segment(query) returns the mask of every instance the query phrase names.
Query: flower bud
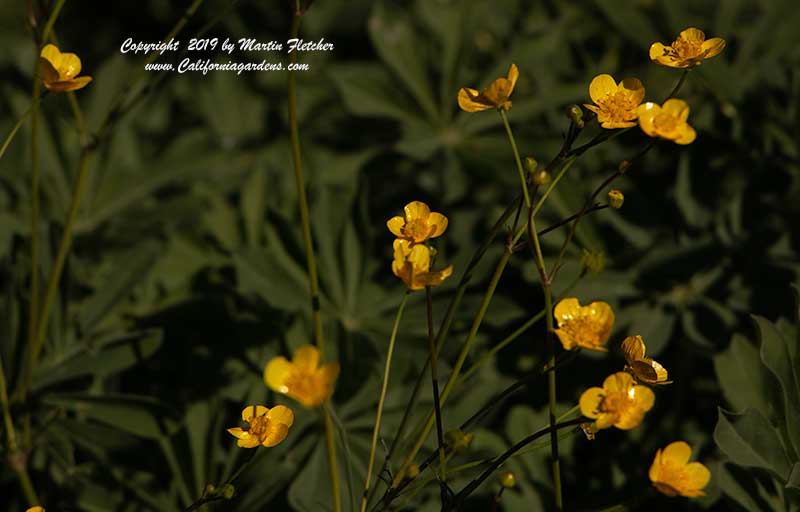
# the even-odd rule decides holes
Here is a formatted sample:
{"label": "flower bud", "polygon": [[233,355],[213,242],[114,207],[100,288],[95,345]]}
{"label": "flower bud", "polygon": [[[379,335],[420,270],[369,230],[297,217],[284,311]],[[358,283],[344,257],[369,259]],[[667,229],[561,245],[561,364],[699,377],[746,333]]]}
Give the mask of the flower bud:
{"label": "flower bud", "polygon": [[234,486],[230,484],[226,484],[222,490],[222,494],[225,499],[229,499],[233,498],[235,494],[235,490]]}
{"label": "flower bud", "polygon": [[612,190],[608,192],[608,202],[609,206],[615,209],[620,209],[624,202],[624,194],[620,190],[616,189],[612,189]]}
{"label": "flower bud", "polygon": [[209,495],[211,495],[215,493],[216,489],[215,485],[210,483],[206,485],[205,489],[204,494]]}
{"label": "flower bud", "polygon": [[538,186],[545,185],[549,183],[551,179],[550,175],[547,171],[543,169],[543,170],[537,172],[533,177],[533,183]]}
{"label": "flower bud", "polygon": [[584,122],[582,118],[583,114],[583,111],[580,106],[576,104],[573,104],[568,107],[566,112],[567,116],[578,128],[582,129],[584,126]]}
{"label": "flower bud", "polygon": [[464,453],[468,448],[474,438],[474,434],[466,434],[459,429],[454,429],[449,431],[445,435],[445,443],[454,453],[459,454]]}
{"label": "flower bud", "polygon": [[516,479],[514,473],[510,471],[506,471],[500,475],[500,483],[502,487],[509,489],[515,487],[516,483]]}
{"label": "flower bud", "polygon": [[585,272],[595,274],[599,274],[604,270],[605,264],[605,257],[603,251],[591,251],[583,249],[581,260],[581,264]]}
{"label": "flower bud", "polygon": [[411,479],[415,478],[420,474],[420,470],[418,465],[414,463],[412,463],[409,467],[406,473],[406,476]]}
{"label": "flower bud", "polygon": [[538,163],[534,157],[528,156],[529,157],[525,157],[524,164],[526,169],[529,174],[533,175],[536,171],[538,167]]}

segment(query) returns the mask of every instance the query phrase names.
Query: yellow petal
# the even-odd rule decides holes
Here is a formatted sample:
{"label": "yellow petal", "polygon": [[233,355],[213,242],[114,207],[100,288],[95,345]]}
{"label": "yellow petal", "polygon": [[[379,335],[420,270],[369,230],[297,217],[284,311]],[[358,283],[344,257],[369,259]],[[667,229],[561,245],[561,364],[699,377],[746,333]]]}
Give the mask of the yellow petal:
{"label": "yellow petal", "polygon": [[577,298],[564,298],[554,307],[554,315],[560,325],[564,322],[575,319],[579,315],[580,309],[580,304]]}
{"label": "yellow petal", "polygon": [[641,102],[645,95],[645,89],[642,82],[637,78],[624,78],[617,87],[627,92],[631,101],[638,105]]}
{"label": "yellow petal", "polygon": [[62,53],[61,58],[60,66],[57,68],[62,79],[70,80],[78,75],[81,70],[81,62],[79,57],[73,53]]}
{"label": "yellow petal", "polygon": [[607,341],[613,327],[615,319],[615,316],[610,305],[601,301],[597,301],[586,306],[588,315],[594,324],[594,326],[598,333],[599,341],[601,344]]}
{"label": "yellow petal", "polygon": [[649,50],[649,55],[652,61],[656,61],[660,58],[663,58],[668,50],[666,49],[669,48],[661,43],[657,42],[652,44]]}
{"label": "yellow petal", "polygon": [[693,497],[706,495],[702,490],[709,482],[711,478],[711,474],[708,468],[700,462],[691,462],[684,469],[685,484],[686,488],[682,494],[685,496]]}
{"label": "yellow petal", "polygon": [[270,360],[263,373],[263,379],[267,387],[277,392],[285,394],[290,390],[286,384],[286,382],[292,371],[292,364],[284,356],[279,356]]}
{"label": "yellow petal", "polygon": [[626,337],[622,344],[622,348],[623,354],[628,364],[632,364],[635,361],[644,358],[646,347],[642,337],[637,335],[638,336],[632,336]]}
{"label": "yellow petal", "polygon": [[508,92],[508,96],[512,93],[519,76],[519,72],[518,67],[513,62],[510,66],[507,76],[510,86]]}
{"label": "yellow petal", "polygon": [[621,430],[630,430],[640,425],[645,415],[645,411],[633,408],[626,408],[620,412],[614,423],[614,426]]}
{"label": "yellow petal", "polygon": [[395,216],[387,221],[387,226],[391,233],[398,237],[403,237],[402,229],[405,225],[405,221],[403,217],[399,216]]}
{"label": "yellow petal", "polygon": [[628,393],[634,383],[632,376],[625,372],[617,372],[610,375],[603,381],[603,388],[607,393],[616,392]]}
{"label": "yellow petal", "polygon": [[246,432],[244,437],[240,438],[237,442],[237,446],[244,448],[254,448],[260,445],[259,437],[250,434]]}
{"label": "yellow petal", "polygon": [[678,130],[679,134],[678,138],[674,139],[677,144],[685,145],[692,143],[696,138],[696,133],[694,129],[688,124],[684,123],[684,124],[680,126]]}
{"label": "yellow petal", "polygon": [[692,451],[690,446],[685,441],[676,441],[665,447],[661,455],[662,464],[673,464],[679,466],[686,465],[690,458]]}
{"label": "yellow petal", "polygon": [[328,390],[325,397],[326,400],[332,393],[333,389],[333,384],[338,376],[340,371],[340,364],[333,362],[335,363],[329,363],[325,365],[320,369],[318,374],[322,385]]}
{"label": "yellow petal", "polygon": [[655,369],[647,361],[641,360],[635,360],[630,362],[629,361],[629,366],[638,380],[648,383],[653,384],[658,381],[658,375]]}
{"label": "yellow petal", "polygon": [[654,124],[654,117],[661,111],[661,107],[655,103],[651,102],[647,102],[637,107],[637,114],[640,127],[644,133],[651,137],[654,137],[658,135]]}
{"label": "yellow petal", "polygon": [[596,427],[599,429],[604,429],[609,428],[613,425],[615,425],[618,420],[618,413],[601,413],[595,422]]}
{"label": "yellow petal", "polygon": [[276,445],[285,439],[288,433],[288,426],[281,423],[275,423],[270,425],[270,427],[263,439],[261,444],[266,447],[271,447]]}
{"label": "yellow petal", "polygon": [[45,87],[52,91],[58,92],[73,91],[82,89],[92,81],[92,76],[81,76],[83,77],[78,77],[71,80],[53,82],[49,83],[45,82]]}
{"label": "yellow petal", "polygon": [[635,385],[627,394],[634,400],[634,407],[644,413],[652,409],[655,399],[655,395],[649,387],[640,385]]}
{"label": "yellow petal", "polygon": [[465,111],[470,113],[482,111],[494,108],[494,106],[484,101],[483,97],[479,94],[477,90],[469,88],[460,88],[458,95],[458,103],[460,108]]}
{"label": "yellow petal", "polygon": [[41,506],[34,506],[29,508],[24,512],[45,512],[45,508]]}
{"label": "yellow petal", "polygon": [[319,367],[320,357],[320,352],[318,348],[308,343],[297,348],[294,352],[292,360],[292,363],[299,368],[314,371]]}
{"label": "yellow petal", "polygon": [[694,27],[691,27],[684,30],[679,34],[679,38],[688,41],[701,43],[705,40],[705,36],[704,32]]}
{"label": "yellow petal", "polygon": [[452,265],[440,271],[434,272],[426,272],[418,276],[415,285],[420,287],[419,289],[423,288],[426,286],[438,286],[448,277],[452,274],[453,269]]}
{"label": "yellow petal", "polygon": [[404,207],[406,221],[409,222],[419,219],[424,220],[428,218],[431,212],[427,204],[423,202],[419,201],[412,201]]}
{"label": "yellow petal", "polygon": [[599,74],[591,81],[589,89],[590,96],[593,102],[597,104],[609,94],[614,94],[617,90],[617,83],[611,75],[607,74]]}
{"label": "yellow petal", "polygon": [[511,93],[513,86],[509,79],[502,77],[493,81],[482,94],[485,99],[494,106],[496,107],[501,105],[507,101]]}
{"label": "yellow petal", "polygon": [[554,331],[557,336],[562,344],[562,345],[565,350],[571,350],[576,347],[576,343],[574,339],[571,334],[567,332],[560,329],[557,329]]}
{"label": "yellow petal", "polygon": [[649,477],[652,483],[660,480],[661,475],[662,471],[662,464],[661,460],[662,450],[658,449],[655,456],[652,464],[649,470]]}
{"label": "yellow petal", "polygon": [[277,405],[272,408],[266,413],[266,417],[271,421],[269,422],[285,424],[288,427],[292,425],[294,420],[294,415],[291,409],[285,406],[281,405]]}
{"label": "yellow petal", "polygon": [[255,405],[251,406],[248,406],[242,410],[242,418],[245,422],[249,422],[254,416],[259,417],[265,415],[268,411],[267,407],[260,405]]}
{"label": "yellow petal", "polygon": [[413,268],[416,273],[428,272],[430,268],[430,249],[424,245],[418,244],[412,248],[410,252],[406,257],[407,261],[413,265]]}
{"label": "yellow petal", "polygon": [[443,234],[446,229],[448,225],[448,218],[440,213],[436,212],[431,212],[428,218],[428,224],[435,227],[435,228],[430,237],[433,238],[437,237]]}
{"label": "yellow petal", "polygon": [[57,82],[59,78],[58,72],[52,64],[51,61],[43,57],[39,57],[40,72],[43,80],[46,86],[50,83]]}
{"label": "yellow petal", "polygon": [[581,412],[585,417],[594,419],[599,417],[599,406],[605,396],[605,389],[598,387],[591,387],[583,392],[579,400],[579,405]]}
{"label": "yellow petal", "polygon": [[237,438],[241,438],[245,436],[245,435],[249,435],[247,431],[244,431],[242,428],[237,427],[231,428],[227,429],[227,431],[235,437]]}
{"label": "yellow petal", "polygon": [[712,38],[702,43],[701,47],[704,54],[704,58],[710,58],[715,56],[719,54],[725,48],[726,44],[725,40],[721,38]]}
{"label": "yellow petal", "polygon": [[59,49],[55,45],[51,44],[48,44],[44,47],[43,47],[40,53],[40,57],[45,59],[53,63],[54,67],[58,67],[55,65],[60,61],[61,53]]}
{"label": "yellow petal", "polygon": [[673,98],[663,103],[661,109],[671,115],[676,117],[682,121],[686,121],[688,118],[690,109],[687,103],[681,99]]}

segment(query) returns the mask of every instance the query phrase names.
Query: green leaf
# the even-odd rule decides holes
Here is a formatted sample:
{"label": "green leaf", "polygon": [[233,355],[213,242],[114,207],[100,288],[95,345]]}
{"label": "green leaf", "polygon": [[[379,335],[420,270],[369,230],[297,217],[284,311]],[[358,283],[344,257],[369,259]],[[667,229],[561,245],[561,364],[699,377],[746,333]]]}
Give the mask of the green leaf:
{"label": "green leaf", "polygon": [[87,393],[62,393],[47,395],[42,399],[45,404],[54,407],[61,407],[74,412],[85,418],[97,421],[134,435],[146,438],[157,439],[175,430],[177,425],[176,421],[172,417],[172,410],[160,402],[152,398],[143,396],[119,394],[91,395]]}
{"label": "green leaf", "polygon": [[730,346],[724,351],[714,356],[714,368],[723,393],[726,399],[736,411],[742,411],[748,408],[758,409],[765,416],[769,416],[772,409],[769,400],[770,393],[769,376],[760,362],[757,348],[746,339],[738,334],[734,334]]}
{"label": "green leaf", "polygon": [[336,66],[331,73],[332,80],[348,110],[355,114],[365,116],[383,116],[392,118],[405,123],[418,120],[416,108],[404,92],[384,69],[372,64],[359,63]]}
{"label": "green leaf", "polygon": [[253,246],[258,246],[261,239],[262,228],[266,211],[266,194],[267,190],[266,179],[266,171],[262,166],[253,171],[244,183],[241,189],[241,203],[242,215],[244,222],[245,233],[249,244]]}
{"label": "green leaf", "polygon": [[782,389],[783,407],[783,414],[785,418],[786,427],[790,440],[794,447],[795,454],[800,454],[800,393],[798,386],[798,379],[788,347],[787,341],[770,321],[760,316],[753,317],[757,324],[761,341],[761,359],[765,365],[779,381]]}
{"label": "green leaf", "polygon": [[800,462],[796,462],[793,466],[787,482],[786,484],[786,488],[800,490]]}
{"label": "green leaf", "polygon": [[736,464],[747,467],[755,467],[768,470],[780,477],[781,481],[786,481],[790,471],[790,461],[777,432],[761,412],[756,409],[748,409],[742,414],[732,414],[718,407],[718,420],[714,433],[714,439],[721,450]]}
{"label": "green leaf", "polygon": [[658,37],[657,33],[649,20],[649,17],[644,14],[635,6],[624,0],[598,0],[595,3],[617,29],[644,49],[645,55],[651,44],[662,39]]}
{"label": "green leaf", "polygon": [[161,345],[163,334],[158,328],[142,331],[114,335],[100,342],[98,346],[90,348],[64,361],[48,361],[39,367],[34,375],[33,389],[38,390],[54,384],[85,375],[92,375],[100,379],[116,374],[150,357]]}

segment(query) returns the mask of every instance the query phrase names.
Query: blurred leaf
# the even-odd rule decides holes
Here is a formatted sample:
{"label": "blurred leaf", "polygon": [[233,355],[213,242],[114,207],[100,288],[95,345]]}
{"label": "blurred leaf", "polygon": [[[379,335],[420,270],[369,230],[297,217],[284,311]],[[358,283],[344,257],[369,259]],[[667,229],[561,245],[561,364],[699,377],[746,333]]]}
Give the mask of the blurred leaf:
{"label": "blurred leaf", "polygon": [[724,351],[714,356],[714,368],[725,398],[737,411],[741,412],[748,408],[754,408],[760,411],[763,415],[768,416],[773,408],[769,402],[769,377],[761,364],[757,348],[739,334],[734,334],[730,346]]}
{"label": "blurred leaf", "polygon": [[748,409],[742,414],[732,414],[718,407],[718,420],[714,433],[714,439],[719,447],[728,457],[732,461],[742,466],[767,469],[776,475],[783,481],[787,481],[791,466],[784,447],[776,431],[764,416],[756,409]]}

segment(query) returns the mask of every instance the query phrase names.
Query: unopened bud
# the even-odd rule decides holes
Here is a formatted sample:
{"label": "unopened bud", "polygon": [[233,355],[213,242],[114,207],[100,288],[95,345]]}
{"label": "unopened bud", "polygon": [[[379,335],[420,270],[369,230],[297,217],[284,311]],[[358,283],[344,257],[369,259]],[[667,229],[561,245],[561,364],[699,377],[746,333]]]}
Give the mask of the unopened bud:
{"label": "unopened bud", "polygon": [[573,104],[568,107],[566,112],[568,117],[577,127],[582,129],[584,126],[584,122],[582,118],[583,114],[583,111],[580,106],[576,104]]}
{"label": "unopened bud", "polygon": [[222,494],[225,499],[229,499],[233,498],[235,494],[235,490],[234,486],[230,484],[226,484],[223,489]]}
{"label": "unopened bud", "polygon": [[613,189],[607,193],[608,201],[609,206],[615,209],[621,208],[624,202],[624,195],[621,191],[616,189]]}
{"label": "unopened bud", "polygon": [[631,164],[631,162],[627,160],[623,160],[619,162],[618,171],[623,174],[627,171]]}
{"label": "unopened bud", "polygon": [[524,163],[526,169],[529,174],[533,174],[537,171],[538,165],[538,163],[536,159],[532,157],[529,156],[525,158]]}
{"label": "unopened bud", "polygon": [[435,258],[438,254],[438,250],[434,247],[429,246],[428,249],[429,249],[429,253],[431,258]]}
{"label": "unopened bud", "polygon": [[206,485],[204,493],[207,495],[211,495],[215,493],[216,489],[215,485],[210,483]]}
{"label": "unopened bud", "polygon": [[514,473],[510,471],[506,471],[500,475],[500,483],[502,487],[509,489],[515,487],[516,483],[516,479]]}
{"label": "unopened bud", "polygon": [[466,434],[459,429],[454,429],[449,431],[445,435],[445,443],[454,453],[459,454],[464,453],[469,447],[474,438],[474,434]]}
{"label": "unopened bud", "polygon": [[405,475],[409,478],[415,478],[420,474],[420,470],[418,465],[414,463],[412,463],[409,467]]}
{"label": "unopened bud", "polygon": [[533,175],[533,183],[538,186],[546,185],[550,182],[551,178],[550,174],[546,170],[542,170]]}
{"label": "unopened bud", "polygon": [[605,264],[605,257],[603,251],[591,251],[584,249],[581,258],[581,264],[585,271],[594,274],[600,273],[604,270]]}

